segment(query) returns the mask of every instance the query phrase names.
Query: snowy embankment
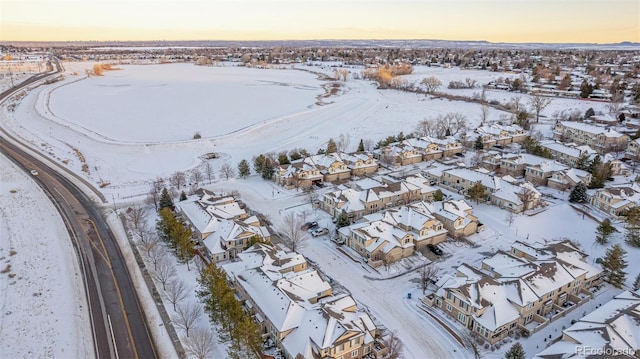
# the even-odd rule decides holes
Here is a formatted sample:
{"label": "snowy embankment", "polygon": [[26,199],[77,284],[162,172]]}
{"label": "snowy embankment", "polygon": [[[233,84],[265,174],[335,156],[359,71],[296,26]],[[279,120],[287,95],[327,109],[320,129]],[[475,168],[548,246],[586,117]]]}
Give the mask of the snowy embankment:
{"label": "snowy embankment", "polygon": [[2,155],[0,159],[0,203],[0,268],[0,358],[86,358],[94,356],[94,352],[83,280],[72,243],[62,219],[44,192],[20,169]]}

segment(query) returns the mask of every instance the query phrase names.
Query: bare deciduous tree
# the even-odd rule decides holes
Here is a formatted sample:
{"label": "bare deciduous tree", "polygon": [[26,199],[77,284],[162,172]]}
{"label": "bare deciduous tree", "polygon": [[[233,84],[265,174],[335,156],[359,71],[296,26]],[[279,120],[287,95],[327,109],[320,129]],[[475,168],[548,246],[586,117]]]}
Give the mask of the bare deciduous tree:
{"label": "bare deciduous tree", "polygon": [[225,162],[221,167],[220,169],[220,173],[221,177],[225,177],[227,180],[231,178],[235,175],[235,171],[234,169],[229,163]]}
{"label": "bare deciduous tree", "polygon": [[199,168],[195,168],[191,171],[190,178],[190,182],[194,184],[198,185],[204,180],[204,176],[202,172]]}
{"label": "bare deciduous tree", "polygon": [[166,249],[160,243],[158,238],[157,240],[157,244],[151,247],[147,253],[147,257],[153,266],[153,270],[156,271],[158,270],[159,263],[165,260],[167,253]]}
{"label": "bare deciduous tree", "polygon": [[350,143],[350,135],[348,134],[340,134],[335,142],[336,142],[337,153],[338,152],[345,152]]}
{"label": "bare deciduous tree", "polygon": [[191,336],[182,337],[180,342],[184,343],[184,347],[187,354],[193,356],[198,359],[207,359],[215,348],[216,339],[214,337],[210,329],[206,328],[194,328],[191,332]]}
{"label": "bare deciduous tree", "polygon": [[427,118],[418,122],[416,126],[415,131],[416,135],[420,137],[428,136],[432,137],[436,137],[437,130],[437,125],[436,121],[432,119]]}
{"label": "bare deciduous tree", "polygon": [[515,221],[516,217],[516,216],[514,212],[509,211],[506,215],[505,218],[505,220],[508,224],[510,228]]}
{"label": "bare deciduous tree", "polygon": [[481,118],[482,124],[486,124],[490,110],[489,108],[486,104],[482,104],[481,107]]}
{"label": "bare deciduous tree", "polygon": [[516,196],[522,201],[523,205],[523,211],[524,211],[528,210],[531,205],[536,197],[536,193],[531,189],[526,187],[523,187],[520,191],[516,193]]}
{"label": "bare deciduous tree", "polygon": [[173,309],[176,310],[176,304],[186,298],[188,294],[187,288],[185,284],[179,278],[173,278],[166,286],[165,294],[169,302],[173,304]]}
{"label": "bare deciduous tree", "polygon": [[434,76],[430,76],[425,78],[421,81],[421,83],[425,88],[425,92],[430,93],[432,93],[436,91],[442,84],[442,83],[439,79]]}
{"label": "bare deciduous tree", "polygon": [[134,230],[138,230],[144,221],[147,215],[146,211],[143,206],[135,205],[128,208],[125,213],[125,217],[128,222],[132,225]]}
{"label": "bare deciduous tree", "polygon": [[301,218],[297,213],[291,211],[286,213],[283,217],[283,233],[285,241],[288,244],[292,251],[296,252],[299,248],[303,247],[304,243],[308,240],[308,235],[306,231],[302,229],[304,223]]}
{"label": "bare deciduous tree", "polygon": [[435,281],[436,276],[439,271],[438,267],[432,264],[433,265],[428,265],[423,267],[420,271],[420,286],[423,292],[423,294],[425,293],[428,286],[432,281]]}
{"label": "bare deciduous tree", "polygon": [[155,269],[151,272],[151,276],[157,281],[162,284],[163,290],[166,290],[166,285],[176,274],[175,268],[171,262],[165,257],[156,262]]}
{"label": "bare deciduous tree", "polygon": [[181,171],[177,171],[170,177],[169,182],[169,183],[177,189],[181,188],[186,185],[186,176],[185,172]]}
{"label": "bare deciduous tree", "polygon": [[215,177],[214,168],[210,161],[205,161],[202,166],[203,170],[203,174],[207,177],[208,181],[210,185]]}
{"label": "bare deciduous tree", "polygon": [[371,151],[373,148],[375,143],[373,139],[369,138],[367,138],[363,140],[363,144],[365,151]]}
{"label": "bare deciduous tree", "polygon": [[387,353],[384,357],[384,359],[397,359],[402,357],[403,345],[398,336],[396,331],[392,331],[383,341],[383,343],[387,349]]}
{"label": "bare deciduous tree", "polygon": [[530,99],[529,102],[532,108],[532,112],[534,112],[536,116],[536,122],[539,122],[540,113],[552,102],[552,99],[550,98],[545,97],[538,94],[533,94]]}
{"label": "bare deciduous tree", "polygon": [[151,188],[149,192],[149,202],[154,205],[155,210],[157,211],[158,209],[158,202],[160,198],[162,190],[164,187],[165,182],[163,178],[159,177],[157,177],[152,183]]}
{"label": "bare deciduous tree", "polygon": [[448,113],[444,115],[438,115],[435,120],[436,124],[436,137],[441,138],[448,136],[454,136],[460,132],[466,130],[466,117],[461,113],[455,112],[457,113]]}
{"label": "bare deciduous tree", "polygon": [[194,325],[203,313],[202,308],[199,304],[191,302],[183,303],[177,306],[176,315],[173,317],[173,321],[176,326],[184,330],[187,337],[189,337],[189,331]]}
{"label": "bare deciduous tree", "polygon": [[156,232],[147,226],[141,226],[141,229],[135,232],[136,233],[138,246],[143,252],[147,257],[150,257],[150,252],[161,243],[158,237]]}

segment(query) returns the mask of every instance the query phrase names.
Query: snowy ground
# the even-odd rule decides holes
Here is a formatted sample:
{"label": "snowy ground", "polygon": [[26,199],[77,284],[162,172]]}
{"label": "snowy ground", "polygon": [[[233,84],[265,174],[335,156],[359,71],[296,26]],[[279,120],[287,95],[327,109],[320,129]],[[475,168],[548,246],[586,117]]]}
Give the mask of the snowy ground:
{"label": "snowy ground", "polygon": [[61,217],[44,192],[22,171],[2,155],[0,159],[0,224],[0,309],[0,358],[86,358],[94,356],[87,306],[82,277],[74,250]]}
{"label": "snowy ground", "polygon": [[[348,150],[355,150],[360,138],[378,140],[401,131],[411,132],[419,120],[449,112],[463,112],[473,127],[481,121],[479,104],[438,99],[391,90],[379,91],[370,82],[350,79],[343,84],[338,95],[324,99],[325,105],[312,105],[322,83],[308,73],[285,70],[269,70],[206,68],[183,64],[173,65],[127,66],[122,70],[106,72],[104,77],[87,79],[74,73],[84,74],[90,63],[66,63],[65,81],[35,88],[20,100],[15,110],[0,109],[1,125],[95,184],[110,183],[102,189],[106,197],[115,201],[118,208],[142,201],[149,189],[149,181],[159,176],[166,177],[179,170],[189,170],[200,166],[206,153],[217,152],[221,158],[211,160],[216,169],[226,162],[234,167],[242,159],[248,159],[260,153],[305,148],[312,152],[325,145],[329,138],[344,134],[352,138]],[[388,280],[365,279],[376,275],[339,252],[326,237],[311,239],[302,252],[322,270],[352,292],[355,298],[388,328],[398,330],[404,339],[406,358],[422,358],[426,352],[448,357],[470,356],[442,328],[425,318],[415,305],[420,297],[415,273]],[[546,211],[531,217],[519,216],[510,228],[505,220],[506,212],[493,207],[481,205],[474,210],[488,229],[472,239],[481,245],[480,249],[452,243],[443,246],[451,256],[438,265],[448,271],[463,262],[476,263],[497,248],[507,248],[514,239],[549,240],[564,237],[579,241],[592,260],[604,253],[605,248],[593,244],[595,222],[583,217],[558,199]],[[209,189],[226,192],[237,190],[251,209],[263,213],[277,225],[282,211],[289,210],[301,211],[306,208],[304,195],[295,191],[286,191],[254,176],[244,180],[223,180],[217,174]],[[555,100],[543,114],[549,116],[560,108],[580,108],[582,112],[597,104],[575,100]],[[488,72],[439,69],[444,84],[447,76],[478,77],[480,83],[495,75]],[[175,111],[156,112],[159,105],[155,98],[191,104]],[[9,212],[8,231],[22,231],[24,216]],[[213,99],[229,96],[229,105],[212,110],[201,92]],[[525,349],[531,354],[544,345],[542,335],[526,340]],[[178,268],[181,277],[192,289],[195,285],[195,271],[186,271]],[[216,74],[233,74],[227,87],[215,86]],[[510,92],[488,91],[489,99],[515,96]],[[249,109],[244,95],[248,88],[255,91]],[[71,100],[80,97],[86,92],[102,100],[102,104],[89,96],[79,103]],[[287,101],[268,97],[271,91],[287,96]],[[208,127],[207,116],[225,120]],[[204,139],[190,140],[195,129],[201,131]],[[637,258],[640,252],[629,249],[628,261]],[[502,113],[492,110],[489,116],[497,121]],[[315,212],[319,219],[329,225],[328,219],[320,212]],[[630,282],[639,269],[629,268]],[[268,81],[259,86],[247,85],[258,80]],[[180,97],[168,89],[181,88]],[[623,242],[620,233],[611,242]],[[264,117],[258,116],[262,108],[268,109]],[[28,180],[19,176],[16,186]],[[208,326],[204,315],[199,326]],[[413,293],[413,300],[406,299],[408,293]],[[419,68],[414,76],[423,76]],[[233,114],[236,108],[246,112]],[[162,74],[162,80],[152,77]],[[110,113],[120,114],[112,119]]]}

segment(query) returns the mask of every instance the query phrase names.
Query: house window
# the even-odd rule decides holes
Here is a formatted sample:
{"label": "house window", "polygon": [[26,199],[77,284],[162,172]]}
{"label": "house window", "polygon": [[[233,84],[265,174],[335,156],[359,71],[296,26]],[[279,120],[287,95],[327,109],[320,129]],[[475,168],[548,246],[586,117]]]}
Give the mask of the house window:
{"label": "house window", "polygon": [[351,353],[351,357],[357,357],[359,353],[359,350],[355,350]]}
{"label": "house window", "polygon": [[441,307],[441,300],[438,298],[437,297],[435,302],[437,307]]}
{"label": "house window", "polygon": [[446,305],[446,310],[449,312],[453,311],[452,310],[452,306],[449,304]]}
{"label": "house window", "polygon": [[462,313],[458,313],[458,320],[462,323],[466,324],[466,315],[465,315]]}

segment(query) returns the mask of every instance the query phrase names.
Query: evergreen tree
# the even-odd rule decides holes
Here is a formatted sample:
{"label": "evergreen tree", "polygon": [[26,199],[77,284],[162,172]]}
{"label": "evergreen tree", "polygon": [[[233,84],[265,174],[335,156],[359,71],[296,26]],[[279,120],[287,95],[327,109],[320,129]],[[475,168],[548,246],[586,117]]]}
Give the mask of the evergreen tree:
{"label": "evergreen tree", "polygon": [[265,156],[262,154],[260,154],[260,155],[254,158],[254,171],[261,174],[263,171],[265,163],[267,160],[266,156]]}
{"label": "evergreen tree", "polygon": [[640,290],[640,274],[638,274],[635,279],[632,285],[632,289],[633,291],[637,291]]}
{"label": "evergreen tree", "polygon": [[602,260],[601,265],[603,268],[604,279],[615,287],[620,289],[625,280],[626,274],[624,270],[628,265],[624,258],[627,252],[618,244],[615,244],[607,250],[605,256]]}
{"label": "evergreen tree", "polygon": [[629,245],[633,247],[640,247],[640,207],[633,207],[626,211],[625,213],[627,225],[626,226],[625,238],[625,242]]}
{"label": "evergreen tree", "polygon": [[474,144],[474,149],[477,150],[481,150],[484,148],[484,144],[481,136],[477,136],[477,137]]}
{"label": "evergreen tree", "polygon": [[357,152],[364,152],[365,150],[364,146],[363,139],[360,139],[359,146],[358,144]]}
{"label": "evergreen tree", "polygon": [[516,342],[505,354],[505,359],[524,359],[526,358],[526,354],[522,346],[519,342]]}
{"label": "evergreen tree", "polygon": [[322,148],[320,148],[319,150],[318,148],[317,154],[320,155],[326,154],[326,150]]}
{"label": "evergreen tree", "polygon": [[434,193],[433,198],[434,201],[442,201],[444,198],[444,193],[439,189]]}
{"label": "evergreen tree", "polygon": [[589,164],[588,169],[589,172],[594,176],[596,176],[597,172],[597,171],[602,163],[602,161],[600,155],[596,155]]}
{"label": "evergreen tree", "polygon": [[600,223],[600,224],[596,229],[596,242],[603,245],[607,243],[608,243],[608,238],[615,230],[615,229],[612,225],[609,219],[608,218],[604,220]]}
{"label": "evergreen tree", "polygon": [[304,157],[303,156],[299,150],[295,149],[290,152],[289,157],[291,161],[295,161],[300,159]]}
{"label": "evergreen tree", "polygon": [[182,190],[179,198],[179,201],[183,201],[187,199],[187,196],[185,192],[183,191]]}
{"label": "evergreen tree", "polygon": [[467,192],[470,198],[478,203],[482,200],[484,201],[486,198],[486,190],[485,188],[480,181],[477,181],[473,186],[469,188]]}
{"label": "evergreen tree", "polygon": [[350,221],[347,213],[345,212],[347,211],[342,210],[337,220],[336,226],[339,228],[344,227],[350,225]]}
{"label": "evergreen tree", "polygon": [[590,108],[585,111],[584,120],[585,118],[585,120],[590,118],[591,117],[595,115],[595,112],[593,108]]}
{"label": "evergreen tree", "polygon": [[241,178],[245,178],[249,176],[250,174],[250,167],[248,161],[247,161],[244,159],[240,161],[238,165],[238,171],[239,175]]}
{"label": "evergreen tree", "polygon": [[586,154],[581,155],[576,162],[576,168],[586,171],[588,171],[589,167],[589,155],[585,153]]}
{"label": "evergreen tree", "polygon": [[278,161],[280,165],[290,164],[290,161],[286,151],[285,151],[278,153]]}
{"label": "evergreen tree", "polygon": [[169,208],[173,211],[174,205],[173,201],[166,188],[167,187],[163,188],[159,202],[159,207],[161,211],[164,208]]}
{"label": "evergreen tree", "polygon": [[274,164],[272,160],[268,158],[266,158],[261,171],[261,177],[266,180],[271,180],[273,175],[275,171],[275,167]]}
{"label": "evergreen tree", "polygon": [[587,196],[587,189],[586,185],[582,182],[579,182],[572,190],[569,196],[569,201],[575,203],[586,203],[588,199]]}

